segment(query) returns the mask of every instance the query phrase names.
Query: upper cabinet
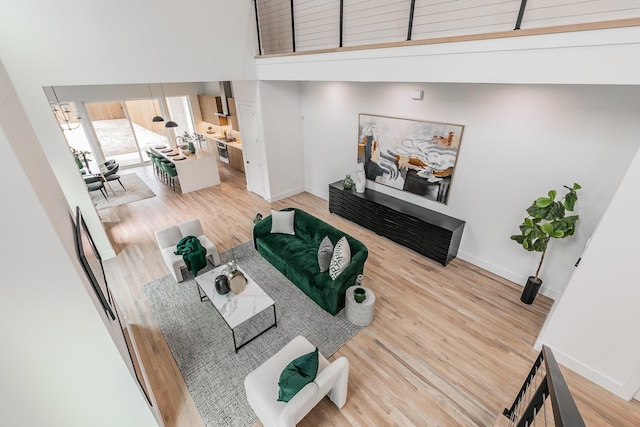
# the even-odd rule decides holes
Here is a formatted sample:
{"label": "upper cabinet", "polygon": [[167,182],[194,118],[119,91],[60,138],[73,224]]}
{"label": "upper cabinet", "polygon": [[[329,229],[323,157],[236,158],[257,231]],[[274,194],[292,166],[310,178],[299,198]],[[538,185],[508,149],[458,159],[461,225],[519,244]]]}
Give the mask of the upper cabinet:
{"label": "upper cabinet", "polygon": [[220,126],[225,126],[228,124],[227,117],[217,115],[217,110],[216,97],[211,95],[198,95],[198,100],[200,108],[203,121],[212,124]]}
{"label": "upper cabinet", "polygon": [[232,98],[227,98],[228,104],[229,115],[227,119],[228,119],[228,124],[231,125],[233,130],[238,131],[239,131],[239,129],[236,110],[235,100]]}

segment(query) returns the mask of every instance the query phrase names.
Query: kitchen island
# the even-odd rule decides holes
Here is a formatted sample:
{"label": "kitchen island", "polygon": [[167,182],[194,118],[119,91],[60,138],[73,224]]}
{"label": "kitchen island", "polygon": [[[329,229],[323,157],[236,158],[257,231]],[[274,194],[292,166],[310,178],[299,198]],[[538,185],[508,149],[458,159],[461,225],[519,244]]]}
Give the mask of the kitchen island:
{"label": "kitchen island", "polygon": [[179,149],[172,149],[169,147],[157,146],[155,147],[148,147],[148,150],[155,155],[165,158],[174,164],[177,172],[181,190],[183,194],[221,184],[217,164],[216,156],[205,150],[199,150],[194,154],[185,157]]}

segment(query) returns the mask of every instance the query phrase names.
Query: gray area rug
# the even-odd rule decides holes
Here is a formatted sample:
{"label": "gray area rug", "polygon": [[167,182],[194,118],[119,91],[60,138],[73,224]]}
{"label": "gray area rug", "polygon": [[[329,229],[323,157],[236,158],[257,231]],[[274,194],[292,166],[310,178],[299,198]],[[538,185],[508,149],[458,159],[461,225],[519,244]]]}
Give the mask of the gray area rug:
{"label": "gray area rug", "polygon": [[[265,260],[253,247],[253,242],[249,241],[234,248],[238,264],[275,302],[278,322],[277,328],[273,328],[235,352],[231,331],[209,300],[200,301],[196,282],[190,273],[186,273],[185,281],[178,283],[169,275],[144,285],[143,289],[153,314],[164,335],[194,401],[207,426],[249,426],[257,420],[246,400],[244,386],[244,377],[276,352],[297,335],[303,335],[318,347],[320,352],[327,357],[331,355],[359,331],[360,327],[348,322],[344,308],[335,317],[323,310]],[[254,327],[263,328],[273,322],[272,309],[267,309],[259,316],[249,321]],[[254,331],[245,330],[235,332],[239,342],[251,337]],[[230,250],[220,255],[224,263],[229,260]],[[210,264],[206,270],[214,268]]]}
{"label": "gray area rug", "polygon": [[120,180],[124,188],[116,180],[108,182],[113,192],[109,188],[105,182],[105,188],[107,192],[108,201],[99,190],[90,192],[92,200],[97,210],[105,209],[145,199],[157,196],[154,192],[147,186],[137,174],[134,173],[124,174],[120,174]]}

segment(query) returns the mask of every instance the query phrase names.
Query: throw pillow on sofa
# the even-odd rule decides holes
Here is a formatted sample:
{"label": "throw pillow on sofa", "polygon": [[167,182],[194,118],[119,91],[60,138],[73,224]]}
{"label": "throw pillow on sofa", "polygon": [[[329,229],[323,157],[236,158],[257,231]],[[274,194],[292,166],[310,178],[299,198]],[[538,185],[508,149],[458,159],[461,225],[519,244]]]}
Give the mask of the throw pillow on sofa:
{"label": "throw pillow on sofa", "polygon": [[334,246],[328,236],[325,236],[320,245],[318,251],[318,261],[320,272],[326,272],[329,268],[333,254],[334,250]]}
{"label": "throw pillow on sofa", "polygon": [[349,244],[345,236],[339,239],[335,246],[329,268],[329,274],[332,280],[335,280],[338,275],[348,266],[351,261],[351,253]]}
{"label": "throw pillow on sofa", "polygon": [[295,235],[294,224],[294,217],[295,211],[278,211],[272,210],[271,213],[272,220],[272,224],[271,233],[279,233],[286,234]]}

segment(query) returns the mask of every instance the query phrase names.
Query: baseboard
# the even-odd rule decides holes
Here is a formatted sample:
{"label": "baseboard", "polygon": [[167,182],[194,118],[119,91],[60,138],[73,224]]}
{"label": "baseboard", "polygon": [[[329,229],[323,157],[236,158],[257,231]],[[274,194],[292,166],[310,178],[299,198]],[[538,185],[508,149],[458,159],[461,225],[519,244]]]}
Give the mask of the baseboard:
{"label": "baseboard", "polygon": [[[629,390],[629,387],[607,376],[580,362],[558,350],[550,347],[557,362],[596,384],[615,394],[619,397],[628,401],[633,397],[633,393],[638,390]],[[537,340],[534,348],[541,348],[543,343]]]}
{"label": "baseboard", "polygon": [[276,195],[272,195],[269,199],[266,199],[270,202],[275,202],[301,193],[305,191],[304,187],[302,187],[282,193]]}
{"label": "baseboard", "polygon": [[[463,251],[459,251],[457,257],[474,265],[484,269],[490,272],[513,282],[523,287],[527,280],[528,276],[522,276],[504,268],[488,262],[473,255],[471,255]],[[539,293],[548,297],[556,301],[561,295],[557,290],[551,289],[542,284]]]}

